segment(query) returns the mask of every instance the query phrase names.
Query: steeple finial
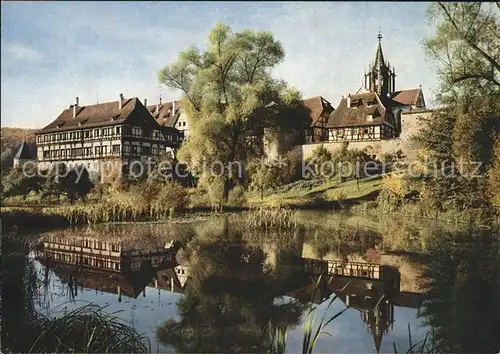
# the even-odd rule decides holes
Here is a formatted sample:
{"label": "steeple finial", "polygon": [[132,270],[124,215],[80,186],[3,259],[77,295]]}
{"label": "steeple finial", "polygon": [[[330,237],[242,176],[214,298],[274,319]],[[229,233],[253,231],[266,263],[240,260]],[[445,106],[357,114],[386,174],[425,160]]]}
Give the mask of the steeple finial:
{"label": "steeple finial", "polygon": [[381,32],[379,29],[377,37],[379,42],[381,42],[382,36]]}

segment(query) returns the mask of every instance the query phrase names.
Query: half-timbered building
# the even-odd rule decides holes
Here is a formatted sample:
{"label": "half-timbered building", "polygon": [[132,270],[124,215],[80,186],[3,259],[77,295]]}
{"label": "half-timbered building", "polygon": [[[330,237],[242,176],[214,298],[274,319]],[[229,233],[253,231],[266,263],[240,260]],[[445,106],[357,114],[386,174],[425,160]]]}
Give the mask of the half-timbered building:
{"label": "half-timbered building", "polygon": [[311,126],[305,131],[305,143],[311,143],[324,141],[328,141],[328,130],[327,125],[330,114],[334,111],[334,109],[330,102],[320,96],[316,96],[304,100],[304,106],[310,110]]}
{"label": "half-timbered building", "polygon": [[39,165],[42,169],[58,163],[65,163],[68,167],[81,166],[86,167],[91,175],[101,176],[103,161],[113,161],[118,165],[123,166],[125,162],[129,163],[149,157],[159,155],[167,151],[178,147],[182,139],[182,135],[174,127],[162,128],[138,98],[125,98],[120,94],[120,100],[80,107],[78,97],[75,104],[66,109],[52,122],[36,133],[37,157]]}
{"label": "half-timbered building", "polygon": [[181,132],[182,136],[186,139],[189,135],[189,129],[187,117],[186,113],[181,108],[181,101],[177,100],[166,102],[162,102],[161,97],[158,104],[150,105],[147,106],[148,111],[151,113],[159,125],[163,127],[162,129],[169,128],[174,128]]}
{"label": "half-timbered building", "polygon": [[389,139],[398,137],[401,132],[401,112],[416,109],[425,109],[425,102],[421,88],[396,91],[396,71],[384,57],[381,44],[382,35],[378,34],[378,46],[374,60],[369,66],[369,70],[364,75],[364,82],[361,88],[354,94],[350,94],[342,98],[337,108],[330,115],[327,125],[329,132],[329,141],[335,142],[346,141],[363,141]]}

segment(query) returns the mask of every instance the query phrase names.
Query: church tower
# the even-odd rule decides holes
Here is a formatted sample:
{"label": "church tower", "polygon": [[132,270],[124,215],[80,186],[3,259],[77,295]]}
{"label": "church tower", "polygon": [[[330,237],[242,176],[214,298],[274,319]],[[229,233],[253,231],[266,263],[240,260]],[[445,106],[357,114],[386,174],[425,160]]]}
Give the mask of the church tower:
{"label": "church tower", "polygon": [[370,63],[368,73],[364,73],[364,85],[367,90],[386,97],[395,92],[395,78],[396,76],[394,68],[391,69],[389,62],[385,62],[381,45],[382,34],[379,31],[378,36],[378,46],[374,62]]}

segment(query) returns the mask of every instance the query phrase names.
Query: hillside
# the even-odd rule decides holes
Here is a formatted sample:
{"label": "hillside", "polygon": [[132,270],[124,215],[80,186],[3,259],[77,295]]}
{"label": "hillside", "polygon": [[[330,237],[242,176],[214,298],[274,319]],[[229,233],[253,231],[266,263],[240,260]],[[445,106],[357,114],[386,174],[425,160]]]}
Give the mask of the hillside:
{"label": "hillside", "polygon": [[374,200],[380,191],[382,175],[377,175],[361,179],[359,181],[353,180],[341,183],[336,180],[330,180],[323,183],[310,183],[315,181],[302,180],[286,185],[266,193],[262,200],[259,195],[252,193],[247,193],[247,201],[250,206],[287,206],[289,207],[332,206],[337,204],[346,206],[361,203],[359,202]]}
{"label": "hillside", "polygon": [[6,167],[11,167],[13,163],[13,158],[18,149],[23,141],[26,140],[29,146],[30,150],[34,155],[35,151],[35,129],[15,128],[5,127],[1,127],[1,166],[5,168]]}

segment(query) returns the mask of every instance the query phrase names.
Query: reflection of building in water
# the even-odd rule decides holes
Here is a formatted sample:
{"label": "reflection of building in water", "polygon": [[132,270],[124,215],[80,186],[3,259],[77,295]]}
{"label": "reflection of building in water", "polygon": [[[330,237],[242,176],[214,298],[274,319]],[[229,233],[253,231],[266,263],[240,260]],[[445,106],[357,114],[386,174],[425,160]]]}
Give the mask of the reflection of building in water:
{"label": "reflection of building in water", "polygon": [[49,235],[44,238],[43,251],[38,253],[37,257],[41,263],[52,269],[59,278],[68,285],[76,294],[78,286],[118,294],[121,302],[121,294],[135,298],[142,292],[145,296],[145,288],[159,269],[176,266],[175,258],[176,248],[173,243],[169,243],[163,247],[156,247],[136,249],[122,242],[105,241],[87,238],[70,238],[53,235]]}
{"label": "reflection of building in water", "polygon": [[176,265],[178,266],[174,267],[174,271],[181,286],[183,288],[185,287],[187,280],[189,276],[189,267],[181,265]]}
{"label": "reflection of building in water", "polygon": [[178,265],[178,266],[171,268],[158,271],[154,277],[153,281],[149,285],[154,288],[167,290],[171,292],[184,293],[189,275],[189,268],[185,266]]}
{"label": "reflection of building in water", "polygon": [[47,260],[86,267],[103,269],[113,271],[119,271],[126,270],[135,271],[147,266],[156,267],[166,262],[171,262],[175,261],[175,248],[173,243],[168,244],[163,247],[155,247],[139,249],[135,249],[128,246],[119,241],[114,242],[88,238],[71,238],[54,235],[49,235],[44,238],[43,249],[44,256]]}
{"label": "reflection of building in water", "polygon": [[371,263],[349,262],[304,258],[304,272],[316,276],[321,274],[330,276],[328,283],[329,290],[335,293],[344,303],[348,307],[358,310],[363,321],[373,337],[376,350],[379,352],[383,336],[391,329],[394,321],[394,306],[420,308],[421,294],[409,293],[400,291],[400,274],[398,270],[392,267]]}
{"label": "reflection of building in water", "polygon": [[388,333],[389,329],[392,329],[392,325],[394,321],[394,305],[390,299],[392,294],[385,281],[379,280],[358,279],[351,277],[339,277],[333,276],[329,283],[329,287],[344,303],[348,307],[354,308],[360,312],[361,318],[366,325],[367,330],[371,331],[377,353],[380,351],[380,347],[383,335]]}

